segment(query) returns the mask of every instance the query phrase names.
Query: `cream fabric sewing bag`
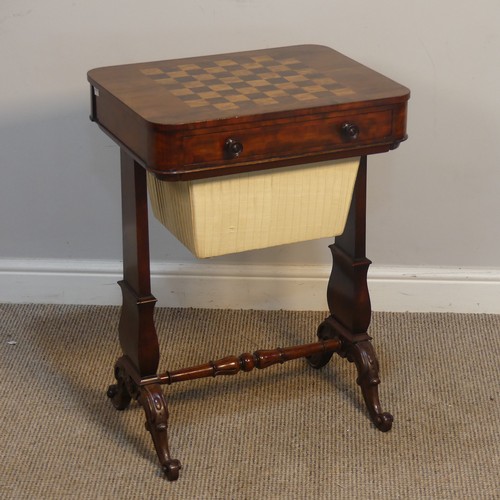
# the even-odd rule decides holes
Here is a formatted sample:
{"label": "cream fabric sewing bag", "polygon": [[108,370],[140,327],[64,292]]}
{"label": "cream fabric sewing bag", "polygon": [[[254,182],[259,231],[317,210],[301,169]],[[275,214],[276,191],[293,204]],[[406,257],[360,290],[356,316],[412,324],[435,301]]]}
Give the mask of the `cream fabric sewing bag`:
{"label": "cream fabric sewing bag", "polygon": [[198,180],[172,182],[160,181],[152,174],[148,174],[148,188],[155,217],[197,257],[203,258],[313,239],[341,235],[344,229],[359,165],[359,157],[350,159],[271,169]]}

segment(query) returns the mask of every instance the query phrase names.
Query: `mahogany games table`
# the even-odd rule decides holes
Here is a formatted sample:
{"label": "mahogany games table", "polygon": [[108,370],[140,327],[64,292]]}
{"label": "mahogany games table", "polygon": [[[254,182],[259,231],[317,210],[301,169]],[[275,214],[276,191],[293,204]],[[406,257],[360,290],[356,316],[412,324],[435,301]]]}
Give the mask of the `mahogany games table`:
{"label": "mahogany games table", "polygon": [[[371,420],[380,431],[389,431],[394,417],[381,409],[378,393],[379,365],[368,331],[371,310],[366,273],[371,262],[365,256],[366,179],[367,155],[390,151],[406,138],[408,89],[327,47],[314,44],[236,53],[99,68],[88,73],[91,90],[91,117],[121,148],[123,251],[124,273],[120,282],[123,298],[119,328],[119,337],[123,355],[115,365],[116,383],[108,388],[108,395],[116,409],[124,410],[135,397],[146,412],[146,427],[151,434],[161,466],[169,480],[177,480],[181,464],[170,456],[167,433],[167,404],[161,385],[211,376],[230,375],[303,357],[316,369],[326,365],[335,352],[357,366],[359,383]],[[147,175],[164,183],[210,179],[303,164],[305,169],[320,162],[360,157],[344,228],[331,246],[333,267],[326,291],[330,314],[317,329],[318,341],[310,344],[231,356],[205,364],[158,374],[159,346],[153,318],[156,299],[151,293],[147,201]]]}

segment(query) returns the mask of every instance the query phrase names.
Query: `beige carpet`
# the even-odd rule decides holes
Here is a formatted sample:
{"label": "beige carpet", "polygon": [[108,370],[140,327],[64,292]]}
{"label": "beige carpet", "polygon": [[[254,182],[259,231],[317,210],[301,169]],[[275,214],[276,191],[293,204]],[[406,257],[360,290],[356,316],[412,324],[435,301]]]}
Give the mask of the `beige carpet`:
{"label": "beige carpet", "polygon": [[[119,308],[112,307],[17,305],[0,305],[0,441],[1,451],[0,498],[7,499],[48,499],[71,498],[94,499],[416,499],[500,499],[500,316],[435,314],[374,314],[371,330],[381,363],[383,407],[395,415],[393,431],[383,434],[370,424],[355,383],[355,367],[336,356],[323,371],[311,370],[302,359],[248,374],[178,384],[166,389],[170,410],[170,438],[173,455],[184,463],[178,483],[167,483],[161,474],[149,435],[144,428],[143,410],[134,403],[126,412],[114,411],[104,393],[112,378],[112,365],[120,353],[116,337]],[[322,313],[157,309],[157,325],[163,348],[162,369],[173,369],[255,349],[313,341]]]}

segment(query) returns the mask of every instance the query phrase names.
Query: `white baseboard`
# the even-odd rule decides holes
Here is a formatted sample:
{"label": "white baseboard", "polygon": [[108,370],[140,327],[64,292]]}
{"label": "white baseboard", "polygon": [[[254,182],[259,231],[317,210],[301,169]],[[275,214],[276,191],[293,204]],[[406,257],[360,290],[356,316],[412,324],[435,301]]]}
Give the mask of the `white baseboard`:
{"label": "white baseboard", "polygon": [[[330,266],[282,266],[220,265],[202,262],[193,264],[173,263],[153,263],[152,268],[152,289],[159,306],[242,309],[295,310],[327,310],[325,293],[330,271]],[[470,268],[453,268],[395,267],[371,266],[369,274],[369,286],[373,310],[380,311],[491,313],[500,314],[500,270],[482,270]],[[0,260],[0,302],[120,305],[121,293],[116,283],[121,277],[121,263],[116,261],[35,260]]]}

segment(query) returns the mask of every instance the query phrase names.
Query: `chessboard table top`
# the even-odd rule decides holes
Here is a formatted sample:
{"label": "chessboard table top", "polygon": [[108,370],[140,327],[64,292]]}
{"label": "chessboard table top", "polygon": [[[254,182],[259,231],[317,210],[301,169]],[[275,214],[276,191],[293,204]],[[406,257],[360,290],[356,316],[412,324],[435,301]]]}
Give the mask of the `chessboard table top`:
{"label": "chessboard table top", "polygon": [[236,118],[241,119],[270,114],[276,117],[292,112],[296,115],[314,110],[328,112],[333,106],[337,110],[383,103],[407,101],[409,94],[408,89],[330,48],[316,45],[296,46],[200,57],[122,65],[93,69],[87,75],[97,98],[104,93],[109,95],[144,120],[158,127],[165,128],[198,124]]}

